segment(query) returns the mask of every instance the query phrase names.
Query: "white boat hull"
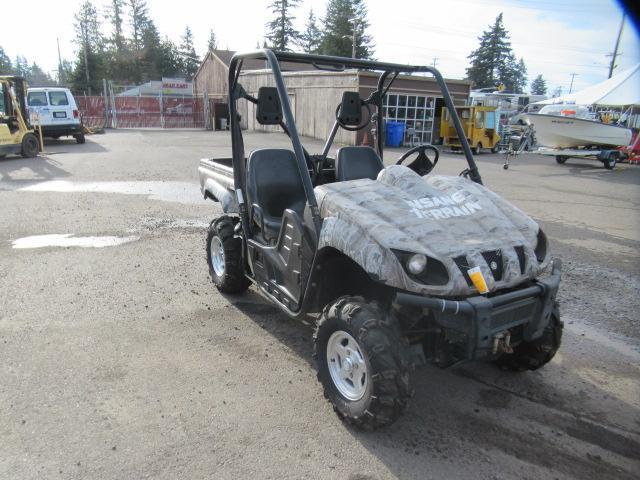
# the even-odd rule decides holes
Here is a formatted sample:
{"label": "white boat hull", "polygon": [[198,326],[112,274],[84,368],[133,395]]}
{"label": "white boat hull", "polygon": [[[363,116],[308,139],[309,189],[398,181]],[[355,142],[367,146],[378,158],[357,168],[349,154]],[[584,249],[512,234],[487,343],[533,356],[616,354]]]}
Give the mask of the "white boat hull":
{"label": "white boat hull", "polygon": [[533,126],[538,145],[554,148],[573,148],[589,146],[628,146],[633,136],[630,129],[602,123],[590,120],[555,115],[539,114],[526,114],[525,121]]}

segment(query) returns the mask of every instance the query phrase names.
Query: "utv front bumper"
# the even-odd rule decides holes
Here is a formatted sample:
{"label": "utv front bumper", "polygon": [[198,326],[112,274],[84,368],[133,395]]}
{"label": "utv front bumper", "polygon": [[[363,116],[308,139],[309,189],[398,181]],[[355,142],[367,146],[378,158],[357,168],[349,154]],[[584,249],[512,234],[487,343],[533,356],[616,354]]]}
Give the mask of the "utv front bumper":
{"label": "utv front bumper", "polygon": [[[451,300],[400,292],[396,294],[395,303],[400,306],[419,308],[426,313],[438,332],[440,341],[433,345],[434,349],[433,359],[440,364],[450,364],[459,361],[476,359],[495,354],[497,342],[509,335],[512,344],[522,341],[531,341],[541,337],[556,306],[555,300],[561,277],[561,261],[557,259],[553,262],[551,275],[547,278],[536,280],[530,286],[491,296],[476,296],[461,300]],[[445,355],[441,355],[445,349],[449,350]]]}

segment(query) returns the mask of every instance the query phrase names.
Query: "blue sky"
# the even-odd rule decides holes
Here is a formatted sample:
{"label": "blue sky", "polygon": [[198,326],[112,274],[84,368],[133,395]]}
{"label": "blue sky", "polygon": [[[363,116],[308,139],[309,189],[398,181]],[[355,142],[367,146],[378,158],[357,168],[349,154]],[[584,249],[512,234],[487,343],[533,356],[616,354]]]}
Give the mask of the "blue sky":
{"label": "blue sky", "polygon": [[[431,64],[436,56],[437,66],[449,78],[462,78],[468,65],[467,56],[477,45],[477,38],[501,11],[517,57],[523,57],[528,68],[530,81],[539,73],[546,78],[551,89],[560,86],[567,92],[571,81],[571,73],[575,73],[574,91],[607,78],[609,58],[604,55],[612,51],[622,15],[620,5],[610,0],[536,0],[401,0],[391,1],[369,0],[367,4],[371,26],[369,33],[375,38],[377,59],[408,63]],[[182,0],[178,3],[159,0],[148,0],[151,14],[161,33],[177,41],[186,25],[190,25],[194,33],[198,53],[203,55],[209,29],[213,27],[220,39],[220,46],[236,50],[252,49],[264,36],[264,23],[269,19],[268,0],[216,0],[205,2],[194,0]],[[11,57],[20,54],[54,72],[57,64],[56,38],[60,38],[63,58],[73,59],[76,47],[73,42],[73,14],[78,8],[81,0],[32,0],[24,2],[25,10],[38,13],[21,22],[6,22],[0,33],[0,44]],[[619,70],[640,63],[640,40],[634,27],[627,21],[620,49],[623,54],[619,59]],[[303,0],[296,14],[296,22],[301,29],[310,7],[321,17],[327,0]],[[106,0],[94,0],[95,5],[106,5]]]}

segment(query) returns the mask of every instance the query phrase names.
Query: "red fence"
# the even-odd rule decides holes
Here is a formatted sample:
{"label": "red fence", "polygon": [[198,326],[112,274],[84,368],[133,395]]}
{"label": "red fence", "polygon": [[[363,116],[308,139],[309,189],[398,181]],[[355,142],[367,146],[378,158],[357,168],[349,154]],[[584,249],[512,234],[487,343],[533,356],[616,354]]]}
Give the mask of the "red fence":
{"label": "red fence", "polygon": [[177,97],[173,98],[161,97],[113,97],[115,105],[115,113],[110,110],[105,113],[105,101],[103,96],[78,96],[76,99],[85,125],[90,127],[99,126],[114,126],[118,128],[204,128],[204,118],[203,99],[195,97]]}

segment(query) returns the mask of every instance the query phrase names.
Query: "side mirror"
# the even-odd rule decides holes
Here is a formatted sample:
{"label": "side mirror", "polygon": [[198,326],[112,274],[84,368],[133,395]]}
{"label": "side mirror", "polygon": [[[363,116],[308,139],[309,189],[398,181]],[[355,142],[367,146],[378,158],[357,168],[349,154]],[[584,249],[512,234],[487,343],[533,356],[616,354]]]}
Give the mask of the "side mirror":
{"label": "side mirror", "polygon": [[358,93],[359,92],[344,92],[337,116],[341,124],[352,126],[358,126],[362,121],[362,101]]}
{"label": "side mirror", "polygon": [[256,120],[263,125],[279,125],[282,121],[283,118],[282,111],[277,89],[274,87],[260,87],[258,94]]}

